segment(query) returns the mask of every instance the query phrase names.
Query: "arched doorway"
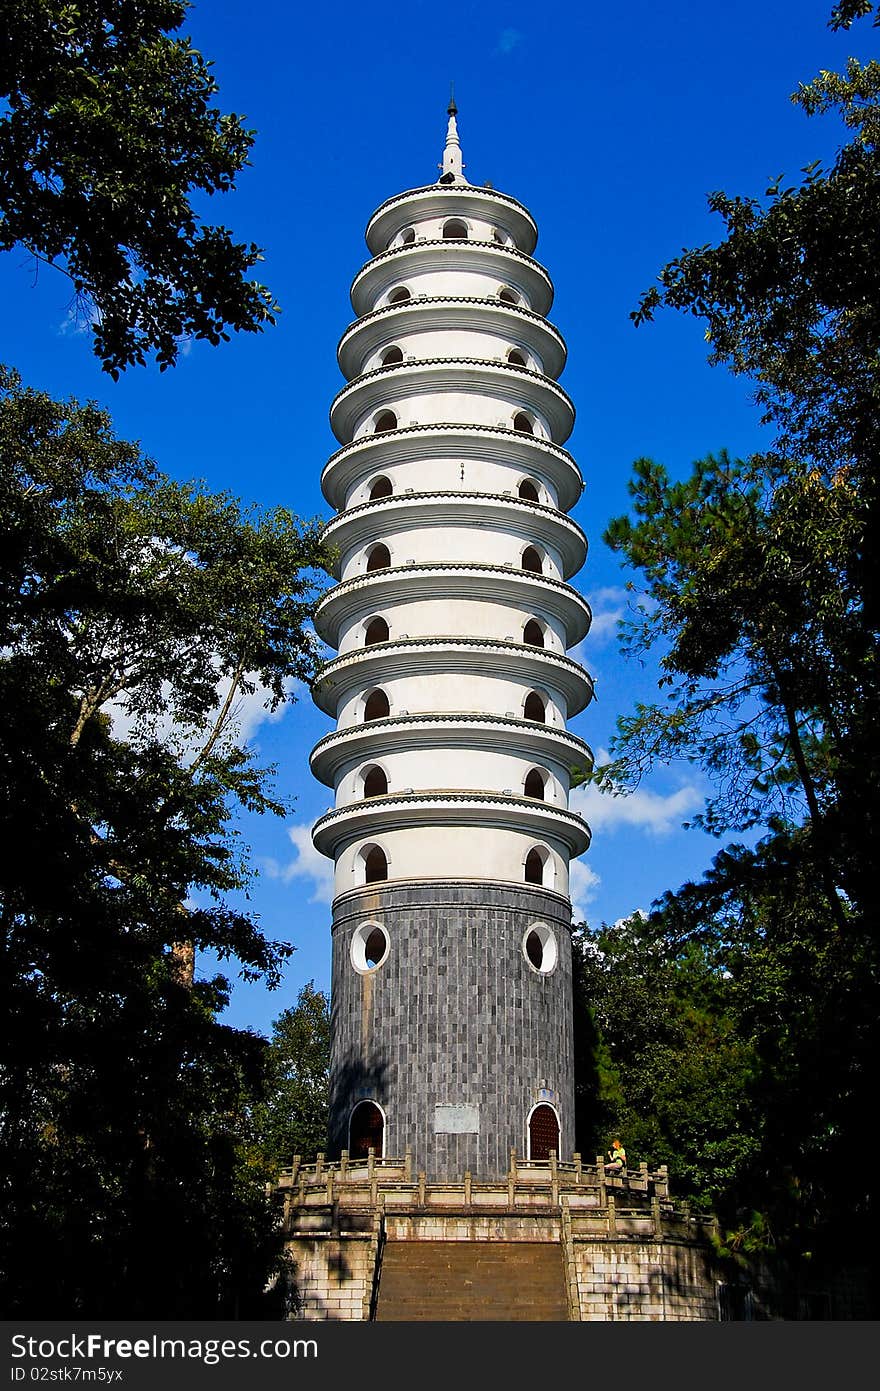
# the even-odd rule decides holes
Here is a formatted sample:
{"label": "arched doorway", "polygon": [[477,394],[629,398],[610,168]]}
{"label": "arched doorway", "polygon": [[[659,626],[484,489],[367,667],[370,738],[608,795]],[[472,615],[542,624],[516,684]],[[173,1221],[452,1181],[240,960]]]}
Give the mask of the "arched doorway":
{"label": "arched doorway", "polygon": [[349,1130],[349,1154],[351,1158],[367,1158],[369,1149],[373,1148],[376,1158],[382,1157],[384,1152],[384,1117],[380,1108],[373,1101],[361,1101],[354,1109],[351,1115]]}
{"label": "arched doorway", "polygon": [[544,1102],[533,1109],[529,1118],[529,1159],[548,1161],[551,1150],[555,1151],[558,1159],[560,1132],[558,1118],[554,1108]]}

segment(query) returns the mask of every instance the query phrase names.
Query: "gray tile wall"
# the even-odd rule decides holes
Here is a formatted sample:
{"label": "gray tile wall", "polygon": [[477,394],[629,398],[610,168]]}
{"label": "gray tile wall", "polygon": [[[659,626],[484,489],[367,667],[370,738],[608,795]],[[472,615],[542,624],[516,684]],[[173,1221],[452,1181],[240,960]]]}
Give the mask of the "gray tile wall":
{"label": "gray tile wall", "polygon": [[[496,1178],[507,1172],[511,1147],[525,1155],[528,1113],[548,1088],[561,1120],[560,1158],[569,1158],[574,1147],[570,911],[566,900],[537,886],[436,881],[373,885],[341,895],[334,905],[333,954],[331,1158],[348,1145],[348,1119],[358,1099],[375,1099],[386,1113],[385,1155],[400,1156],[412,1149],[414,1171],[425,1170],[430,1178],[451,1179],[470,1169],[475,1178]],[[390,936],[390,951],[383,964],[366,976],[353,969],[349,954],[352,935],[365,920],[380,923]],[[526,929],[537,920],[554,928],[560,957],[554,973],[539,976],[524,959],[522,944]],[[434,1133],[435,1106],[478,1107],[479,1133]]]}

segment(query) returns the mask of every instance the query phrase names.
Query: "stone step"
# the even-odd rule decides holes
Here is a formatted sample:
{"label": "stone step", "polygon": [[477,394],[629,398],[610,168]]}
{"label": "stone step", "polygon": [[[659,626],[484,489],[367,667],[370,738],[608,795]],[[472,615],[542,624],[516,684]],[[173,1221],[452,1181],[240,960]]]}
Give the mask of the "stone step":
{"label": "stone step", "polygon": [[562,1247],[556,1242],[387,1241],[382,1258],[376,1314],[376,1321],[568,1321],[568,1313]]}

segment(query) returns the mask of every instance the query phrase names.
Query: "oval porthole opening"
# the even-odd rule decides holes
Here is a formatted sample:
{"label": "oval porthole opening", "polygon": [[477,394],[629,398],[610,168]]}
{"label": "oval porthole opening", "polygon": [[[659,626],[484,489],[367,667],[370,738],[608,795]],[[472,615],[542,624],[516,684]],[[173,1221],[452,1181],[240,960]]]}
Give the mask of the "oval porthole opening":
{"label": "oval porthole opening", "polygon": [[558,962],[558,946],[556,937],[551,928],[544,924],[538,923],[527,928],[523,940],[523,953],[532,968],[541,975],[550,975],[555,969]]}
{"label": "oval porthole opening", "polygon": [[389,953],[390,939],[384,927],[376,923],[369,922],[360,925],[353,934],[350,949],[350,959],[355,970],[362,974],[368,974],[378,969],[385,961]]}
{"label": "oval porthole opening", "polygon": [[371,483],[369,490],[369,500],[371,501],[380,499],[392,495],[393,489],[390,479],[384,476],[380,476]]}

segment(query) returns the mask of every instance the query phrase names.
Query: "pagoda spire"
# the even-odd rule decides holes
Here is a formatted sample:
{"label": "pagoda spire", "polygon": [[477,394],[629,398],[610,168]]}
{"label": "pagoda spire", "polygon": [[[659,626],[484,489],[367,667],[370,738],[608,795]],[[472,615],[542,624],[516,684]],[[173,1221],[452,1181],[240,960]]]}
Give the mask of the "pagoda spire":
{"label": "pagoda spire", "polygon": [[454,88],[451,87],[449,104],[447,109],[448,121],[446,140],[442,164],[438,166],[442,171],[440,182],[447,184],[454,183],[468,183],[463,174],[463,166],[461,149],[456,120],[457,108],[454,97]]}

